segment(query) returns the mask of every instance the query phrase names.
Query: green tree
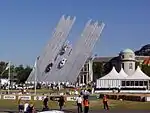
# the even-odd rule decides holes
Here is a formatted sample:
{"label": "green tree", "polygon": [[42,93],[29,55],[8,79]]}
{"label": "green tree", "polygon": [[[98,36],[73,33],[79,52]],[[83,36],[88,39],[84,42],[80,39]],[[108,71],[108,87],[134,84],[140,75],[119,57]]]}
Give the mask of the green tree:
{"label": "green tree", "polygon": [[104,74],[103,63],[101,62],[94,62],[93,65],[93,70],[94,80],[95,80],[103,76]]}
{"label": "green tree", "polygon": [[15,68],[15,72],[17,73],[17,77],[18,81],[16,82],[21,83],[25,83],[25,82],[27,79],[32,70],[32,68],[31,68],[28,66],[27,65],[24,69],[23,65],[19,65],[19,66]]}
{"label": "green tree", "polygon": [[[5,70],[8,64],[8,63],[1,61],[0,64],[0,70],[1,78],[8,78],[8,73],[9,71],[7,70]],[[14,71],[15,67],[16,66],[12,65],[10,66],[10,73],[12,74]]]}
{"label": "green tree", "polygon": [[142,65],[142,71],[147,75],[150,77],[150,66],[148,65]]}

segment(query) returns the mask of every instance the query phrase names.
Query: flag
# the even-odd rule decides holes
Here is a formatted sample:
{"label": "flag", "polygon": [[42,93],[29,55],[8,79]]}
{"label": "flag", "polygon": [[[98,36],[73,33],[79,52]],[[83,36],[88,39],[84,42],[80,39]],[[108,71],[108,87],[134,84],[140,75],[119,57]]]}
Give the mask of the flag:
{"label": "flag", "polygon": [[6,65],[8,66],[4,69],[7,70],[10,68],[10,62]]}

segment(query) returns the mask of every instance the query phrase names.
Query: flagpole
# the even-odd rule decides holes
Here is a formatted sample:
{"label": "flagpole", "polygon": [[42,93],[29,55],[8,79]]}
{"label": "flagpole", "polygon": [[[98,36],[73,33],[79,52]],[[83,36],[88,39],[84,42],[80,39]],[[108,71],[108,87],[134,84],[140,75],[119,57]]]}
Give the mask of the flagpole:
{"label": "flagpole", "polygon": [[37,58],[35,62],[35,68],[34,66],[35,70],[35,73],[34,84],[35,85],[34,88],[35,91],[34,92],[36,96],[36,92],[37,80]]}
{"label": "flagpole", "polygon": [[10,60],[9,62],[9,66],[8,70],[9,68],[8,77],[8,95],[10,92]]}

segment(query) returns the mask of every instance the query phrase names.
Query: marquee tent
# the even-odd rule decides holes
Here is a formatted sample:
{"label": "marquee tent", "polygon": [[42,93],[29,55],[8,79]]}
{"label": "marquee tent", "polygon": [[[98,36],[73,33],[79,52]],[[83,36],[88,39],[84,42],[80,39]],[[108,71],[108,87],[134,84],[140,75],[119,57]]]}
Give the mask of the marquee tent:
{"label": "marquee tent", "polygon": [[123,68],[122,67],[119,73],[119,76],[123,79],[124,79],[129,76],[125,73]]}
{"label": "marquee tent", "polygon": [[149,89],[149,85],[150,77],[148,76],[144,73],[142,71],[139,66],[138,66],[136,70],[133,74],[134,75],[129,76],[128,75],[124,81],[122,81],[122,87],[129,88],[144,88]]}
{"label": "marquee tent", "polygon": [[136,70],[133,74],[133,75],[126,77],[126,79],[137,80],[150,80],[150,77],[148,76],[144,73],[142,71],[139,66],[138,66]]}
{"label": "marquee tent", "polygon": [[109,73],[103,77],[99,78],[96,83],[96,88],[114,88],[115,87],[116,88],[120,86],[121,84],[121,79],[123,79],[123,77],[121,76],[119,76],[119,74],[116,70],[114,66],[111,71],[109,72],[111,73]]}
{"label": "marquee tent", "polygon": [[119,88],[117,87],[126,88],[140,88],[149,89],[149,87],[150,77],[148,76],[144,73],[142,71],[139,66],[138,66],[136,70],[133,74],[133,75],[128,76],[124,71],[122,67],[120,71],[119,74],[113,66],[112,70],[109,72],[111,73],[109,73],[103,77],[99,78],[96,83],[96,88]]}

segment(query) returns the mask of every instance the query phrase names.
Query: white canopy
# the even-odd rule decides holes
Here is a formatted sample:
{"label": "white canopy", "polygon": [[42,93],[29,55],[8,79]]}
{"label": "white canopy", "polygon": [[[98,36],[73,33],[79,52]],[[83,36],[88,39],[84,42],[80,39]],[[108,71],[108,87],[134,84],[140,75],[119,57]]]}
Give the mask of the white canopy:
{"label": "white canopy", "polygon": [[100,78],[101,79],[121,79],[121,77],[120,77],[118,72],[116,70],[114,66],[111,71],[106,75],[105,76]]}
{"label": "white canopy", "polygon": [[119,73],[119,76],[123,79],[124,79],[129,76],[125,73],[123,68],[122,67]]}
{"label": "white canopy", "polygon": [[150,80],[150,77],[146,75],[146,74],[142,72],[139,66],[138,66],[136,70],[133,75],[126,77],[126,79],[131,79],[134,80],[132,79],[137,80]]}
{"label": "white canopy", "polygon": [[118,72],[116,70],[114,66],[111,71],[109,72],[111,73],[109,73],[103,77],[99,78],[96,83],[96,87],[99,88],[115,88],[120,86],[121,85],[121,81],[122,77],[120,77]]}

